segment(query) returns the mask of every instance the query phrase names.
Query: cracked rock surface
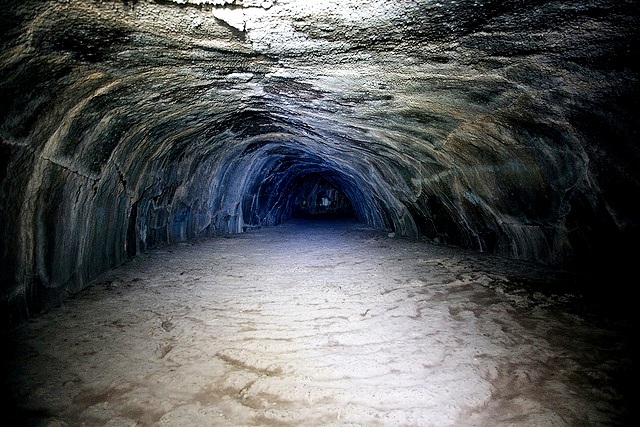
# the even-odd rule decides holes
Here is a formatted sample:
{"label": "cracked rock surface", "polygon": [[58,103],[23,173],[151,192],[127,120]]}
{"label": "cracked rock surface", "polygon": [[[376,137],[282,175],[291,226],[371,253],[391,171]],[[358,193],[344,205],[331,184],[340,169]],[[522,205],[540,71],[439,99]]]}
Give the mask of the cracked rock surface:
{"label": "cracked rock surface", "polygon": [[14,324],[74,294],[105,271],[140,253],[164,244],[278,224],[292,217],[308,179],[324,179],[348,201],[356,218],[367,225],[403,236],[424,238],[518,259],[565,266],[606,266],[613,269],[637,259],[639,174],[638,123],[638,7],[634,0],[531,1],[503,0],[417,1],[181,0],[63,1],[8,0],[0,6],[0,237],[3,323]]}

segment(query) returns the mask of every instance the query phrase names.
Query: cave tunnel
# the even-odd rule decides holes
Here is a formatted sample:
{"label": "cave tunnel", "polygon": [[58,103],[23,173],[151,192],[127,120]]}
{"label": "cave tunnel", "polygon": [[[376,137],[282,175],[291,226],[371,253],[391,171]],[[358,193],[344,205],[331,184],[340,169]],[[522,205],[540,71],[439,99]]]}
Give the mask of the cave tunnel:
{"label": "cave tunnel", "polygon": [[0,7],[0,201],[2,396],[12,425],[401,425],[405,426],[626,425],[636,419],[631,380],[637,375],[630,342],[635,333],[634,292],[639,257],[640,183],[638,48],[639,8],[636,0],[324,0],[7,0]]}
{"label": "cave tunnel", "polygon": [[295,188],[292,217],[299,218],[319,219],[324,218],[356,218],[352,202],[340,185],[337,186],[333,184],[324,176],[320,174],[308,174],[303,176],[301,182],[293,188]]}

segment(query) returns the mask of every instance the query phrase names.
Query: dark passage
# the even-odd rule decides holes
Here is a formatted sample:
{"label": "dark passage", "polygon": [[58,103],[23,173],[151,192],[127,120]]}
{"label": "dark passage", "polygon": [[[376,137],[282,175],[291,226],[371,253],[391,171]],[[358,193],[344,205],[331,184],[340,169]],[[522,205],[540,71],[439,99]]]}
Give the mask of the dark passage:
{"label": "dark passage", "polygon": [[355,218],[354,211],[350,199],[339,189],[321,175],[317,174],[312,174],[302,177],[301,181],[296,186],[292,216],[294,218],[318,219],[329,218],[344,219]]}

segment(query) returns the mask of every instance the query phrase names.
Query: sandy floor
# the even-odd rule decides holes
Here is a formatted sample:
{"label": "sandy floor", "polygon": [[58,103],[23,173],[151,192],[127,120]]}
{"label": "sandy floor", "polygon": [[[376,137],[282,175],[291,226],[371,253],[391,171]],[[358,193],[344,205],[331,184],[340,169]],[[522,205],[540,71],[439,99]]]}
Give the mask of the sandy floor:
{"label": "sandy floor", "polygon": [[105,275],[98,283],[49,313],[19,327],[4,338],[11,350],[6,381],[17,425],[184,426],[312,426],[327,425],[488,426],[623,425],[628,412],[621,392],[632,365],[624,321],[607,321],[594,317],[578,294],[547,292],[555,278],[543,269],[451,248],[395,238],[354,223],[296,223],[152,251]]}

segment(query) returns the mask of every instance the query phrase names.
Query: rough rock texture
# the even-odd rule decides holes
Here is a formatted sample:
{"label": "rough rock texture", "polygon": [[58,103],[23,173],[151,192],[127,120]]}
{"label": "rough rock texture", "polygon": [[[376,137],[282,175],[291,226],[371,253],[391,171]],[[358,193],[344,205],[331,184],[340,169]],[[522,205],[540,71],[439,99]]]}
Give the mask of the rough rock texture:
{"label": "rough rock texture", "polygon": [[515,258],[565,265],[605,265],[637,259],[640,164],[637,129],[638,105],[638,5],[634,0],[508,0],[410,1],[190,0],[68,1],[9,0],[0,5],[0,196],[3,321],[15,322],[77,291],[102,272],[151,247],[202,236],[241,232],[246,225],[274,225],[289,218],[306,177],[321,176],[347,196],[357,218],[369,225],[411,237],[423,237]]}

